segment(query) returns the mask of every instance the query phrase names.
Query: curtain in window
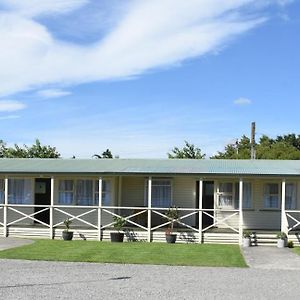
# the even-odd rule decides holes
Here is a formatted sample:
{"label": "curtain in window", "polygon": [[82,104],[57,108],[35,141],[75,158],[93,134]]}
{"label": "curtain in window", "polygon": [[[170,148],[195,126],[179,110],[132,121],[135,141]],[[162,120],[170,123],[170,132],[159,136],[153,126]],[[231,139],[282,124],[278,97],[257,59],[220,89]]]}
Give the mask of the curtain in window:
{"label": "curtain in window", "polygon": [[[171,181],[169,180],[153,180],[152,183],[152,197],[151,201],[152,207],[164,207],[166,208],[171,207],[172,203],[172,196]],[[148,182],[146,183],[145,194],[146,202],[148,202]]]}
{"label": "curtain in window", "polygon": [[73,187],[74,189],[74,184],[73,180],[60,180],[59,183],[59,194],[58,203],[62,205],[71,205],[73,202],[74,194]]}
{"label": "curtain in window", "polygon": [[32,194],[33,196],[32,187],[32,183],[31,179],[9,179],[8,184],[8,203],[11,204],[31,204],[33,203],[33,199]]}
{"label": "curtain in window", "polygon": [[220,183],[219,186],[219,193],[220,191],[219,200],[219,206],[223,207],[226,206],[226,207],[234,205],[233,204],[233,184],[231,183]]}
{"label": "curtain in window", "polygon": [[77,180],[76,191],[77,206],[78,205],[93,205],[93,180]]}
{"label": "curtain in window", "polygon": [[4,190],[5,192],[4,184],[5,186],[4,181],[4,179],[0,179],[0,204],[3,204],[4,202],[5,193]]}
{"label": "curtain in window", "polygon": [[285,208],[288,209],[296,209],[296,185],[292,183],[288,183],[290,184],[286,184],[286,189],[285,204]]}
{"label": "curtain in window", "polygon": [[[112,203],[112,184],[111,180],[102,180],[102,205],[105,206],[110,206]],[[99,182],[98,179],[95,183],[95,205],[99,205]]]}
{"label": "curtain in window", "polygon": [[264,204],[265,208],[279,208],[279,188],[278,184],[265,184],[264,187]]}
{"label": "curtain in window", "polygon": [[[250,182],[243,182],[243,208],[244,208],[248,209],[252,207],[252,186]],[[239,184],[237,181],[235,184],[235,208],[238,209],[239,207]]]}

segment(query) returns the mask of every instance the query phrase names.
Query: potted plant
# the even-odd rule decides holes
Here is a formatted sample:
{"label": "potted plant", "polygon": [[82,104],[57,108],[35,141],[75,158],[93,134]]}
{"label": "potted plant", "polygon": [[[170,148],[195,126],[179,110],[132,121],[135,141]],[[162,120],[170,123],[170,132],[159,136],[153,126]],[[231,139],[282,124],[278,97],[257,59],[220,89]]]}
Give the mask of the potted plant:
{"label": "potted plant", "polygon": [[174,243],[176,242],[177,234],[174,234],[173,232],[174,224],[177,220],[179,218],[179,214],[177,208],[175,207],[170,207],[166,213],[165,214],[167,218],[171,221],[170,225],[166,231],[165,233],[166,237],[167,244],[168,243]]}
{"label": "potted plant", "polygon": [[114,223],[113,225],[115,229],[117,229],[118,232],[111,232],[110,234],[111,238],[111,242],[123,242],[124,238],[124,233],[122,232],[120,232],[126,223],[126,220],[124,218],[115,216],[113,217]]}
{"label": "potted plant", "polygon": [[279,232],[277,235],[277,247],[280,248],[284,248],[287,244],[287,236],[285,232]]}
{"label": "potted plant", "polygon": [[244,230],[243,233],[243,247],[250,247],[251,245],[251,232],[247,230]]}
{"label": "potted plant", "polygon": [[64,220],[64,224],[66,228],[64,230],[62,234],[63,240],[72,240],[73,236],[73,232],[68,230],[71,228],[70,227],[70,224],[73,222],[68,218]]}

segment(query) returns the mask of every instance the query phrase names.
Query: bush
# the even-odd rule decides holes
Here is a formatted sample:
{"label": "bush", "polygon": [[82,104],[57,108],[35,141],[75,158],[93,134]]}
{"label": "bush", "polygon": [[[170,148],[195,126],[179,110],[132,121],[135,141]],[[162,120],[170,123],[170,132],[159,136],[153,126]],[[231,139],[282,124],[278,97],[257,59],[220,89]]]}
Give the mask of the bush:
{"label": "bush", "polygon": [[288,241],[288,245],[287,243],[288,248],[294,248],[294,244],[293,241]]}

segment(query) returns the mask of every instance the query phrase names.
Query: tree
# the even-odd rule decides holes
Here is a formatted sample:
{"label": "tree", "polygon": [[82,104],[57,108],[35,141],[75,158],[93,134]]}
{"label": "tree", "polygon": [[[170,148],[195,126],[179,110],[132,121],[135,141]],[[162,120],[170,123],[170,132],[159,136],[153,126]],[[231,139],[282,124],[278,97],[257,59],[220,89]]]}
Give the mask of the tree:
{"label": "tree", "polygon": [[185,146],[181,149],[177,148],[179,147],[174,147],[171,151],[171,153],[168,153],[168,158],[171,159],[201,159],[205,158],[205,154],[203,154],[201,153],[201,149],[197,147],[193,144],[191,144],[186,141],[185,142]]}
{"label": "tree", "polygon": [[[260,138],[258,143],[255,145],[256,151],[256,159],[263,159],[298,160],[300,159],[300,135],[296,136],[295,134],[287,134],[289,135],[278,136],[274,139],[264,135]],[[235,145],[229,144],[225,147],[224,153],[219,151],[217,155],[210,158],[215,159],[251,159],[251,148],[250,139],[244,135],[239,141],[238,139]]]}
{"label": "tree", "polygon": [[108,149],[106,149],[101,155],[97,154],[95,154],[92,156],[99,159],[104,158],[113,158],[112,152]]}
{"label": "tree", "polygon": [[1,140],[0,141],[0,157],[5,158],[58,158],[61,156],[59,152],[57,152],[55,147],[52,147],[48,145],[41,145],[41,144],[38,138],[35,142],[36,143],[31,146],[24,144],[23,147],[20,146],[16,144],[15,143],[13,147],[7,147],[6,143]]}

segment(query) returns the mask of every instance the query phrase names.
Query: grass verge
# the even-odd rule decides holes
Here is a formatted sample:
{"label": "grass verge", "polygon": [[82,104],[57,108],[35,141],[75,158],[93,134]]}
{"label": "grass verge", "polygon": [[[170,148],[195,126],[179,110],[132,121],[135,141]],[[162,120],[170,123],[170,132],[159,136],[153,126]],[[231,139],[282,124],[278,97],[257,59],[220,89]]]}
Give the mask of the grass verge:
{"label": "grass verge", "polygon": [[49,240],[36,240],[35,243],[21,247],[0,251],[0,258],[13,259],[59,261],[88,262],[105,263],[140,264],[167,265],[195,266],[232,267],[247,267],[238,245],[184,244],[146,243],[117,243],[90,241],[71,241]]}

